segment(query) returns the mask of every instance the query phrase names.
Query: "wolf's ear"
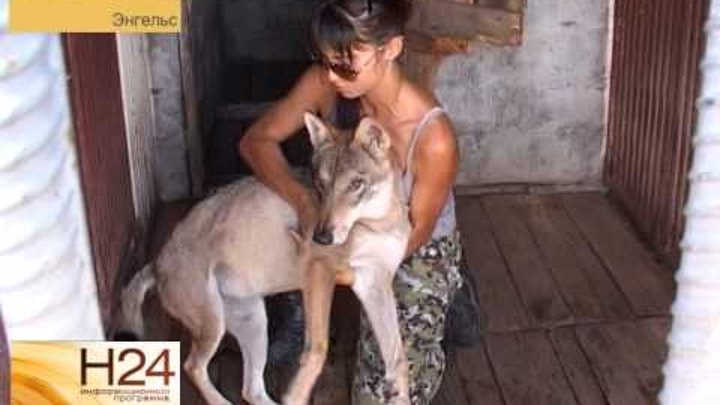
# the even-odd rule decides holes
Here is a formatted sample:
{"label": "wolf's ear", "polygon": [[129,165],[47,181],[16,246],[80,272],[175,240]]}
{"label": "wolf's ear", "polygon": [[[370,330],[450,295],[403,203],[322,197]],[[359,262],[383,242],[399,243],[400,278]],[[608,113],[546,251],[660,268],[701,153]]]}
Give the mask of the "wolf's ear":
{"label": "wolf's ear", "polygon": [[307,111],[304,116],[305,125],[310,135],[310,139],[314,149],[318,149],[333,139],[330,129],[324,124],[322,120],[315,115]]}
{"label": "wolf's ear", "polygon": [[377,121],[369,117],[365,117],[360,122],[355,132],[354,142],[358,144],[373,154],[384,154],[391,146],[389,134],[387,132]]}

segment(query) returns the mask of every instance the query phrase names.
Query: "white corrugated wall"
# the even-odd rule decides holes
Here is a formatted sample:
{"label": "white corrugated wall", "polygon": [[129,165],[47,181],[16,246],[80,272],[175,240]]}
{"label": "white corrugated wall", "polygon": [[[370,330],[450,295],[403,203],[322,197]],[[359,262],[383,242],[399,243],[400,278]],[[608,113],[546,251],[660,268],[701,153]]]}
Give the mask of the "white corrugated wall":
{"label": "white corrugated wall", "polygon": [[702,65],[703,76],[700,100],[698,101],[699,115],[695,137],[692,169],[690,173],[690,195],[685,209],[686,226],[682,242],[682,260],[677,274],[678,294],[672,310],[674,319],[669,339],[670,347],[668,360],[664,367],[665,385],[659,396],[663,405],[720,405],[720,0],[712,0],[709,19],[706,28],[707,38],[705,54]]}
{"label": "white corrugated wall", "polygon": [[103,334],[98,307],[96,287],[73,139],[61,48],[58,35],[15,35],[6,33],[7,17],[6,0],[0,0],[0,306],[10,339],[103,339]]}

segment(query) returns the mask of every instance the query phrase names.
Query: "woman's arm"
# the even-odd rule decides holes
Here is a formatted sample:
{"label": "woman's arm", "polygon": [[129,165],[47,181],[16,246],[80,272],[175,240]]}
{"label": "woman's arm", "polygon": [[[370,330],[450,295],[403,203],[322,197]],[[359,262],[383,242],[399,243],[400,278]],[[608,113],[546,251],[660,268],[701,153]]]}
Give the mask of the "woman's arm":
{"label": "woman's arm", "polygon": [[306,71],[287,95],[280,100],[248,129],[238,144],[239,153],[251,168],[258,179],[286,200],[298,213],[301,229],[306,232],[315,220],[315,204],[308,190],[293,177],[279,144],[296,133],[304,124],[304,112],[313,112],[317,114],[333,97],[333,90],[324,77],[324,71],[320,68],[313,66]]}
{"label": "woman's arm", "polygon": [[410,256],[418,248],[429,241],[438,218],[454,184],[458,165],[458,152],[455,135],[450,122],[444,115],[429,123],[424,129],[415,148],[411,170],[413,170],[414,182],[410,199],[410,217],[412,229],[405,256]]}

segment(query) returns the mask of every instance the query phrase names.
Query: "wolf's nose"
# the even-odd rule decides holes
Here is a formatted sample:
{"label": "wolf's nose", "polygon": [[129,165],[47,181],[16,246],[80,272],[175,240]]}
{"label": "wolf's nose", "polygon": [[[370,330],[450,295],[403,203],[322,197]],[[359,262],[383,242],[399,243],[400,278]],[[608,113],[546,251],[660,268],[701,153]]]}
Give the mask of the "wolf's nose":
{"label": "wolf's nose", "polygon": [[328,245],[332,244],[333,238],[332,233],[325,229],[316,229],[313,234],[313,242],[323,245]]}

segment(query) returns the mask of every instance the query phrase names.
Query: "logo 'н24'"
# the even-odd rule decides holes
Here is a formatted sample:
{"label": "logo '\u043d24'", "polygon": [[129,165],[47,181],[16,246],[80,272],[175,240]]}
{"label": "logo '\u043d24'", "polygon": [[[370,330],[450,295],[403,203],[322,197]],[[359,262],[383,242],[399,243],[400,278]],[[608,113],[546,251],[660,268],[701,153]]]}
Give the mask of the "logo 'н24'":
{"label": "logo '\u043d24'", "polygon": [[170,369],[169,349],[163,349],[152,362],[148,363],[145,353],[137,348],[128,348],[117,351],[111,348],[107,348],[107,356],[103,359],[88,359],[88,349],[82,348],[80,353],[81,359],[81,385],[88,385],[88,372],[99,373],[106,373],[107,385],[115,385],[116,367],[121,364],[123,370],[128,366],[132,367],[123,372],[117,381],[118,386],[145,386],[147,378],[163,378],[163,385],[169,385],[171,376],[176,376],[176,372]]}

